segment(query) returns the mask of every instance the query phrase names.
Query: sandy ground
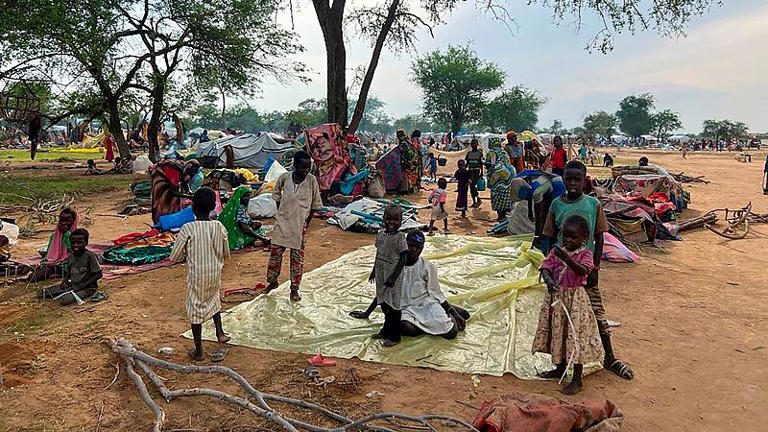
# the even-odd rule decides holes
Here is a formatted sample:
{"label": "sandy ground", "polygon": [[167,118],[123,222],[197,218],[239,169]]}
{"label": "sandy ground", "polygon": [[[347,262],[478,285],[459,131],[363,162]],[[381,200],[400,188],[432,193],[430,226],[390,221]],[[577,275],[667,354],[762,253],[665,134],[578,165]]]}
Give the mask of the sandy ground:
{"label": "sandy ground", "polygon": [[[763,431],[768,420],[768,367],[768,319],[765,274],[768,226],[756,226],[746,240],[726,241],[705,230],[685,233],[683,241],[666,243],[664,250],[643,254],[641,262],[633,265],[604,264],[600,280],[610,318],[623,324],[614,331],[614,344],[619,357],[635,368],[636,380],[625,381],[603,370],[586,378],[586,390],[572,400],[611,399],[626,415],[624,431]],[[178,335],[188,329],[184,309],[184,269],[178,266],[125,277],[103,284],[112,297],[106,302],[93,306],[61,308],[35,300],[32,288],[19,284],[0,287],[0,367],[4,380],[0,396],[0,431],[40,431],[149,430],[152,418],[122,370],[115,384],[107,388],[115,374],[117,358],[100,342],[106,338],[126,337],[151,354],[163,345],[175,348],[171,360],[184,363],[190,343]],[[534,392],[558,397],[558,385],[552,382],[525,382],[512,377],[482,377],[478,388],[472,385],[469,375],[345,360],[322,374],[334,374],[341,381],[353,367],[363,381],[356,387],[331,384],[325,389],[308,384],[300,373],[307,356],[232,346],[224,364],[237,370],[261,390],[313,400],[354,416],[384,410],[418,413],[444,413],[471,420],[484,400],[512,391]],[[689,185],[694,201],[683,217],[691,217],[716,207],[741,207],[751,200],[757,211],[768,212],[768,199],[761,194],[762,161],[741,165],[729,155],[693,154],[683,161],[678,154],[651,154],[650,161],[690,175],[705,175],[713,183]],[[167,414],[167,430],[210,431],[258,430],[247,425],[271,428],[257,418],[214,401],[199,398],[163,404]],[[309,233],[306,267],[308,271],[374,240],[373,236],[345,233],[316,219]],[[223,287],[250,286],[265,279],[266,251],[236,254],[225,266]],[[96,216],[90,228],[92,242],[105,243],[121,234],[145,229],[148,215],[121,219]],[[492,219],[487,203],[466,220],[450,220],[454,233],[484,234]],[[214,377],[189,377],[163,372],[169,387],[205,386],[237,391],[230,383]],[[81,199],[77,206],[91,206],[95,213],[115,212],[129,196],[121,191],[108,200]],[[46,233],[25,242],[16,254],[28,254],[46,242]],[[640,155],[622,153],[618,157],[635,159]],[[370,398],[365,395],[375,390],[384,395]]]}

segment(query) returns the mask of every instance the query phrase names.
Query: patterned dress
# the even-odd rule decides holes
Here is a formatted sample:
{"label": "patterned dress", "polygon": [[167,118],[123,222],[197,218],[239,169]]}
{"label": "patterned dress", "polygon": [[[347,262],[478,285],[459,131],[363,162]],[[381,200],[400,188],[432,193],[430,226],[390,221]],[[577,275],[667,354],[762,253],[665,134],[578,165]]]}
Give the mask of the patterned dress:
{"label": "patterned dress", "polygon": [[510,161],[508,153],[500,147],[492,148],[492,150],[487,161],[488,182],[491,192],[491,205],[493,210],[498,212],[509,211],[512,207],[513,202],[510,195],[510,188],[512,181],[516,175],[516,171]]}
{"label": "patterned dress", "polygon": [[224,262],[230,255],[226,228],[218,221],[196,221],[185,224],[179,232],[170,256],[171,260],[177,262],[187,261],[187,282],[186,307],[188,318],[191,324],[201,324],[209,319],[221,310],[220,296],[219,292],[221,285],[221,275]]}
{"label": "patterned dress", "polygon": [[[560,290],[553,295],[546,293],[540,312],[539,322],[532,349],[533,353],[539,352],[551,354],[553,364],[568,363],[573,356],[573,364],[585,364],[602,359],[604,353],[598,332],[597,323],[590,304],[590,300],[584,287],[586,276],[578,276],[561,260],[551,251],[540,268],[550,270]],[[592,252],[583,248],[569,254],[574,261],[585,266],[591,270],[593,266]]]}
{"label": "patterned dress", "polygon": [[382,230],[377,236],[376,243],[376,247],[377,251],[374,265],[375,273],[376,294],[378,304],[388,304],[392,309],[401,310],[402,295],[403,273],[401,272],[392,287],[386,287],[386,281],[392,274],[399,261],[401,253],[408,251],[405,234],[400,232],[388,233]]}

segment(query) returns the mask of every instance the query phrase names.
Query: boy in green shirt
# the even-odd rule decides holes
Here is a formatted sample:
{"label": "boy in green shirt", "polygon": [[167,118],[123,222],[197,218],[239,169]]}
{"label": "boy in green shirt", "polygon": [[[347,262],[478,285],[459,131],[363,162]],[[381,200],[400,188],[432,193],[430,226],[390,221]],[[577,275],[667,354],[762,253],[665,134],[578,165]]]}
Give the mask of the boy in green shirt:
{"label": "boy in green shirt", "polygon": [[583,189],[587,172],[586,166],[581,161],[572,161],[565,165],[563,178],[567,191],[566,195],[559,197],[552,202],[543,230],[543,235],[552,238],[553,242],[562,246],[562,224],[570,216],[576,214],[586,219],[590,228],[589,237],[585,246],[593,252],[594,268],[587,279],[586,290],[598,325],[600,336],[605,352],[604,367],[623,378],[630,380],[634,377],[633,371],[615,357],[612,347],[609,328],[605,315],[605,310],[598,286],[599,270],[604,240],[603,235],[608,229],[605,214],[599,201],[595,198],[584,194]]}
{"label": "boy in green shirt", "polygon": [[61,285],[49,288],[43,288],[38,295],[42,298],[52,298],[59,301],[60,305],[67,305],[87,299],[95,294],[98,289],[97,281],[104,277],[96,254],[87,249],[90,234],[87,230],[80,228],[71,232],[69,239],[72,249],[65,265]]}

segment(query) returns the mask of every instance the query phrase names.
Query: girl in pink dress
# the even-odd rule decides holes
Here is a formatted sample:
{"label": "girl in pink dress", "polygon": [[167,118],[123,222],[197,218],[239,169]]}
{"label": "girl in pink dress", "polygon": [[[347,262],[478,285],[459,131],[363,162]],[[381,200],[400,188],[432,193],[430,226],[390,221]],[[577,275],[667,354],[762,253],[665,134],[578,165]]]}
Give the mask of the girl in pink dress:
{"label": "girl in pink dress", "polygon": [[563,222],[563,249],[556,245],[543,262],[540,271],[548,290],[541,308],[538,326],[531,352],[549,353],[552,357],[552,362],[556,365],[555,369],[541,374],[541,378],[560,378],[564,376],[571,365],[573,365],[573,379],[561,392],[570,396],[577,393],[583,388],[582,380],[583,364],[594,361],[599,362],[603,357],[603,351],[598,332],[597,323],[591,308],[589,298],[584,287],[587,277],[594,266],[592,252],[584,246],[589,234],[588,221],[579,215],[572,215]]}

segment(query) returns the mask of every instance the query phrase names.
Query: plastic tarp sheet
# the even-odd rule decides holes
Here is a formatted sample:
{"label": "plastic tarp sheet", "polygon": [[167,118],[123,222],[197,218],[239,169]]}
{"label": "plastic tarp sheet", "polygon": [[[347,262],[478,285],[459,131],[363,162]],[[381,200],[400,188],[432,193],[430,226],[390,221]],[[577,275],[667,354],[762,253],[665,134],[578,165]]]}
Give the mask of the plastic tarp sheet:
{"label": "plastic tarp sheet", "polygon": [[381,172],[384,182],[385,187],[387,191],[394,191],[398,190],[403,175],[400,158],[400,153],[398,147],[395,146],[379,158],[375,165],[376,169]]}
{"label": "plastic tarp sheet", "polygon": [[294,149],[293,143],[290,141],[278,142],[271,134],[263,133],[259,135],[251,134],[246,134],[235,136],[229,136],[216,140],[200,144],[197,151],[198,158],[210,156],[219,158],[219,165],[224,166],[226,162],[225,147],[231,146],[234,154],[234,166],[245,168],[262,168],[266,164],[270,157],[275,160],[281,160],[285,154]]}
{"label": "plastic tarp sheet", "polygon": [[[378,309],[369,321],[350,318],[348,311],[365,309],[374,296],[375,288],[367,283],[374,259],[374,246],[367,246],[347,254],[305,275],[302,285],[302,302],[293,304],[288,300],[288,283],[273,292],[237,306],[224,315],[224,328],[232,337],[231,343],[261,349],[323,355],[342,358],[357,358],[368,361],[460,372],[499,375],[510,373],[525,379],[535,379],[537,372],[552,367],[548,356],[541,354],[531,355],[531,349],[545,288],[538,283],[538,268],[544,257],[530,247],[530,241],[510,237],[502,239],[455,236],[428,238],[423,256],[431,260],[439,269],[441,287],[451,302],[466,308],[472,315],[464,332],[451,341],[431,336],[404,338],[402,343],[392,348],[383,348],[380,342],[371,338],[381,327],[384,317]],[[216,335],[211,323],[204,325],[204,337],[212,341]],[[192,338],[188,331],[184,336]]]}

